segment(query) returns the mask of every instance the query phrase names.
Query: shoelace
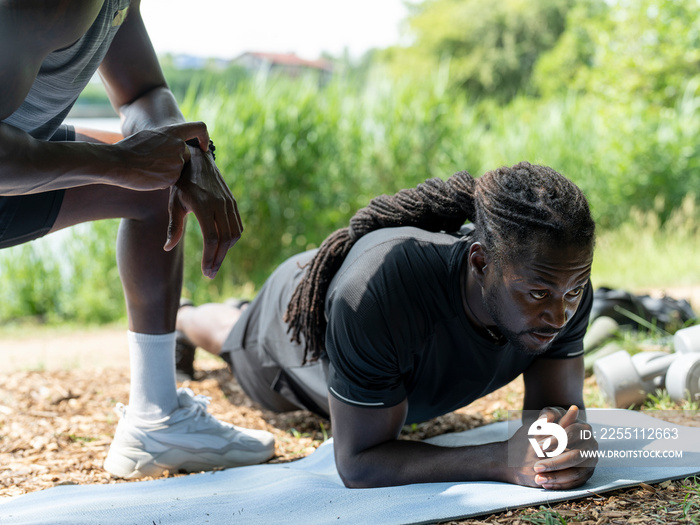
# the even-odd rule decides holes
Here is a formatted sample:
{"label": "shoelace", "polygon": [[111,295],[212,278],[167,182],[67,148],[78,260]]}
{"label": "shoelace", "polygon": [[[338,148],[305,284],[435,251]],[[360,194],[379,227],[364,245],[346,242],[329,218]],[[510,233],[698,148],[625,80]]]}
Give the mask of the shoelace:
{"label": "shoelace", "polygon": [[195,421],[202,417],[206,420],[214,419],[212,415],[208,411],[208,406],[211,401],[211,397],[200,394],[196,395],[189,389],[182,389],[188,394],[185,396],[179,396],[180,402],[185,401],[185,405],[181,405],[181,408],[187,408],[189,412],[193,414]]}
{"label": "shoelace", "polygon": [[[190,389],[180,389],[185,391],[187,395],[183,396],[178,396],[178,400],[181,404],[179,408],[186,409],[188,413],[193,415],[195,421],[203,417],[208,422],[211,418],[218,423],[221,423],[208,412],[208,406],[211,401],[211,397],[200,394],[194,396],[194,392]],[[128,406],[118,401],[113,410],[119,417],[120,419],[125,418]]]}

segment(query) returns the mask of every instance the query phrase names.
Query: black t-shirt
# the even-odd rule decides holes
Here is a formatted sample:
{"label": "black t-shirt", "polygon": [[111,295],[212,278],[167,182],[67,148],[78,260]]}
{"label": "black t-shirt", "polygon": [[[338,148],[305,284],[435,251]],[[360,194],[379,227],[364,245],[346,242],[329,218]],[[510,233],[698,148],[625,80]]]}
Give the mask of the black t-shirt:
{"label": "black t-shirt", "polygon": [[[330,362],[328,384],[330,393],[344,402],[363,407],[391,407],[408,398],[407,423],[424,421],[460,408],[510,382],[526,369],[535,358],[514,349],[510,343],[500,346],[491,343],[476,333],[463,310],[460,286],[460,270],[471,244],[468,237],[429,232],[411,227],[378,230],[362,237],[353,248],[331,283],[326,299],[327,330],[326,348]],[[543,357],[568,358],[581,355],[593,294],[588,285],[577,312]]]}

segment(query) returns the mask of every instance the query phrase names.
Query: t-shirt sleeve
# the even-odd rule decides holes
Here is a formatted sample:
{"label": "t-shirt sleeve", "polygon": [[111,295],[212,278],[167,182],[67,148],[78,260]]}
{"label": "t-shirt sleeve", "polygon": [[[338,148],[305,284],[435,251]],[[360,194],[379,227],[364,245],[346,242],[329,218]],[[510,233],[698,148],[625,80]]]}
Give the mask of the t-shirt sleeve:
{"label": "t-shirt sleeve", "polygon": [[573,318],[557,340],[556,339],[551,348],[544,356],[548,358],[571,358],[580,356],[584,354],[583,339],[589,324],[589,318],[592,307],[593,299],[592,285],[589,280],[584,290],[580,305]]}
{"label": "t-shirt sleeve", "polygon": [[366,407],[388,407],[396,405],[406,398],[407,393],[402,378],[399,361],[387,321],[373,294],[365,290],[360,296],[358,290],[337,290],[328,315],[328,326],[326,334],[326,348],[330,362],[328,382],[329,392],[335,397],[346,403]]}

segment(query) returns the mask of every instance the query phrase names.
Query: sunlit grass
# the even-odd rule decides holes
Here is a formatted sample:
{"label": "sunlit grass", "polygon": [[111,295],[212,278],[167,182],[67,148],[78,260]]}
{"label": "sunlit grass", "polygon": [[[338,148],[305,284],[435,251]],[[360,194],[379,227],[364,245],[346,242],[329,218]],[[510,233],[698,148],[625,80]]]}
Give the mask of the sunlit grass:
{"label": "sunlit grass", "polygon": [[617,229],[599,232],[592,273],[592,279],[595,286],[605,286],[627,289],[631,291],[652,288],[700,286],[700,210],[694,197],[690,195],[684,199],[682,206],[675,210],[667,222],[661,225],[655,210],[633,210],[627,222]]}
{"label": "sunlit grass", "polygon": [[686,389],[686,399],[679,403],[674,402],[668,393],[665,389],[658,389],[654,393],[647,394],[647,399],[645,403],[645,408],[649,410],[672,410],[695,411],[700,410],[700,402],[691,399]]}

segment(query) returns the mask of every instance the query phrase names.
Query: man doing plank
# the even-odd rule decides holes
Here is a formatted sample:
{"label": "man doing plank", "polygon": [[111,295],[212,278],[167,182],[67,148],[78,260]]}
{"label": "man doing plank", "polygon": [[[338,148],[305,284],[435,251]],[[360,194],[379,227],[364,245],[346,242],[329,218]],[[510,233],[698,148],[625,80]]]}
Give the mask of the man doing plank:
{"label": "man doing plank", "polygon": [[[461,171],[445,181],[436,178],[392,196],[379,196],[352,218],[349,227],[336,231],[316,250],[295,256],[278,267],[245,310],[221,304],[182,307],[178,313],[177,328],[194,344],[225,357],[246,394],[266,408],[281,411],[305,408],[331,418],[337,467],[342,478],[349,487],[371,487],[426,482],[494,480],[561,490],[581,485],[592,475],[593,467],[581,459],[579,449],[596,447],[594,440],[580,441],[581,430],[591,428],[578,416],[583,407],[583,339],[592,302],[590,276],[594,245],[594,225],[586,199],[578,187],[551,168],[524,163],[491,171],[476,179]],[[538,411],[567,430],[568,450],[556,457],[538,459],[524,435],[529,423],[508,442],[473,447],[447,448],[397,439],[402,427],[458,409],[510,382],[522,373],[525,381],[524,410]],[[507,466],[507,447],[518,447],[524,467]],[[465,234],[456,234],[467,220],[473,227]]]}

